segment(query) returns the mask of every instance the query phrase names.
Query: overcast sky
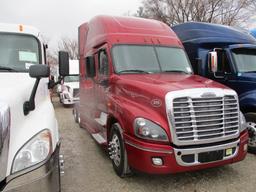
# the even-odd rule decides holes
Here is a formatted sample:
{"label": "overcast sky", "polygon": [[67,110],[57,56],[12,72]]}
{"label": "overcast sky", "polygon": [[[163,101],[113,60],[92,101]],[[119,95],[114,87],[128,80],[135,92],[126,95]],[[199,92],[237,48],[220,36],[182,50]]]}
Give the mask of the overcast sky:
{"label": "overcast sky", "polygon": [[56,41],[62,37],[70,37],[77,38],[77,29],[80,24],[89,20],[94,16],[101,14],[114,15],[124,15],[128,13],[135,13],[138,8],[141,4],[141,0],[0,0],[0,22],[7,23],[28,24],[37,27],[50,41],[50,46],[56,46]]}

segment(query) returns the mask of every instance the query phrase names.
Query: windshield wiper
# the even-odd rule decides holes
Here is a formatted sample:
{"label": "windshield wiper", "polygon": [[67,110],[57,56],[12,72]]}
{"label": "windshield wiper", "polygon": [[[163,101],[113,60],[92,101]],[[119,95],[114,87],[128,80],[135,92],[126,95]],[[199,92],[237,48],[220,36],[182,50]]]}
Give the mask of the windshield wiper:
{"label": "windshield wiper", "polygon": [[3,66],[0,66],[0,70],[11,71],[12,72],[16,72],[16,70],[12,68]]}
{"label": "windshield wiper", "polygon": [[191,73],[180,70],[166,70],[161,72],[170,73],[168,72],[173,73],[180,73],[191,74]]}
{"label": "windshield wiper", "polygon": [[148,74],[151,73],[146,71],[135,69],[131,69],[127,70],[123,70],[118,72],[119,74],[122,73],[144,73]]}

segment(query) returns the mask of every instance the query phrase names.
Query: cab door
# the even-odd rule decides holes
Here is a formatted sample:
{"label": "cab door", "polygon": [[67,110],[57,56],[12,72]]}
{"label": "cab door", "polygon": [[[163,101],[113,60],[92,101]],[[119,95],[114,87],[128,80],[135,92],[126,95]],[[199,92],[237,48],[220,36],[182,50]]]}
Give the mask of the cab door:
{"label": "cab door", "polygon": [[96,101],[95,96],[96,94],[95,89],[96,85],[95,81],[96,77],[88,77],[88,67],[91,63],[93,65],[96,70],[97,64],[97,53],[89,53],[82,61],[80,58],[80,105],[79,109],[80,113],[81,125],[86,128],[89,132],[93,133],[98,132],[98,131],[96,127],[94,119],[96,110]]}
{"label": "cab door", "polygon": [[103,137],[106,138],[106,125],[108,112],[107,105],[107,100],[109,91],[109,87],[108,82],[109,84],[110,68],[110,57],[109,50],[107,44],[104,45],[98,49],[97,57],[98,63],[97,68],[97,72],[95,82],[96,83],[95,88],[96,111],[97,109],[95,120],[97,122],[99,130],[102,134]]}

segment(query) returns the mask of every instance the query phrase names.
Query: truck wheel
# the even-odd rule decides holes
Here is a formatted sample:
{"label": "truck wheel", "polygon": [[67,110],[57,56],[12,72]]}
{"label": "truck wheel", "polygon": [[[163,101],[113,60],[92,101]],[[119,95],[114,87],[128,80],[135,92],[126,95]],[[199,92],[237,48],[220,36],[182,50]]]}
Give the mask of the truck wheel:
{"label": "truck wheel", "polygon": [[109,152],[113,167],[116,173],[119,177],[123,178],[130,175],[131,173],[130,169],[129,168],[127,156],[126,151],[124,146],[124,142],[121,135],[120,131],[121,127],[118,123],[116,123],[112,125],[110,136],[109,148]]}
{"label": "truck wheel", "polygon": [[63,155],[59,155],[58,162],[58,168],[59,174],[58,172],[59,180],[59,192],[63,191],[61,189],[61,185],[62,181],[61,183],[61,178],[64,173],[64,159]]}
{"label": "truck wheel", "polygon": [[78,115],[79,117],[77,110],[75,109],[73,109],[73,114],[75,122],[78,123],[79,122],[78,117],[79,119]]}
{"label": "truck wheel", "polygon": [[61,174],[60,165],[58,165],[58,169],[59,173],[58,175],[59,179],[59,192],[63,191],[61,189]]}
{"label": "truck wheel", "polygon": [[256,154],[256,113],[246,113],[245,116],[247,123],[248,130],[249,134],[248,149],[248,152],[255,154]]}

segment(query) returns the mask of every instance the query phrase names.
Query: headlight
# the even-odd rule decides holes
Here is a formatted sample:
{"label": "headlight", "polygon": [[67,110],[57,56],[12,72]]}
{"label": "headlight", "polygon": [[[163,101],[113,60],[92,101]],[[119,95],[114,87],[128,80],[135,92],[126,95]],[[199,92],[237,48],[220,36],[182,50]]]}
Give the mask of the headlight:
{"label": "headlight", "polygon": [[22,170],[37,164],[38,163],[42,162],[44,160],[51,154],[52,150],[52,145],[51,134],[49,130],[44,130],[35,136],[19,150],[14,159],[12,170],[12,173],[14,173]]}
{"label": "headlight", "polygon": [[70,94],[69,92],[65,92],[64,95],[65,99],[71,99]]}
{"label": "headlight", "polygon": [[168,141],[168,138],[166,133],[163,128],[149,120],[142,118],[136,118],[134,122],[134,127],[135,135],[138,137],[145,139],[159,141]]}
{"label": "headlight", "polygon": [[240,132],[244,131],[247,127],[246,119],[245,118],[242,112],[240,110],[239,114],[240,124]]}
{"label": "headlight", "polygon": [[63,92],[67,91],[68,93],[70,91],[70,87],[68,86],[63,85],[62,90]]}
{"label": "headlight", "polygon": [[66,86],[68,92],[70,92],[71,88],[68,86]]}

